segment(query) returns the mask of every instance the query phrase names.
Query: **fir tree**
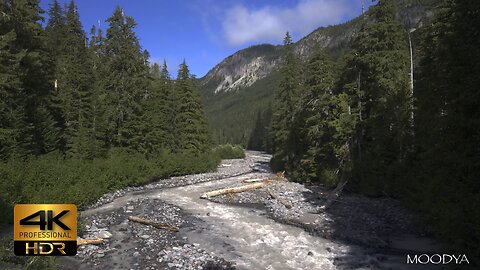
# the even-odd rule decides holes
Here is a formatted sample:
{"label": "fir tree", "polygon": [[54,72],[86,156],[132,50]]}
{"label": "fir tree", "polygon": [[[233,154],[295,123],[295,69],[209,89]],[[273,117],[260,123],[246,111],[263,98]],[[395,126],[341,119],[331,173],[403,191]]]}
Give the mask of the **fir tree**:
{"label": "fir tree", "polygon": [[64,53],[66,49],[65,40],[67,33],[66,24],[66,20],[65,16],[64,11],[57,0],[54,0],[50,7],[48,14],[49,19],[47,25],[45,29],[47,37],[47,42],[50,49],[52,53],[52,57],[60,55]]}
{"label": "fir tree", "polygon": [[205,113],[201,101],[200,95],[193,82],[186,62],[184,61],[180,66],[174,88],[175,94],[175,108],[177,108],[177,113],[175,121],[175,125],[176,131],[174,132],[175,136],[178,140],[177,142],[178,150],[196,155],[206,153],[210,150],[211,140]]}
{"label": "fir tree", "polygon": [[[406,46],[406,33],[399,23],[395,21],[395,11],[391,0],[383,0],[371,9],[371,22],[366,21],[354,45],[354,56],[350,65],[356,69],[349,81],[356,85],[359,119],[358,130],[356,137],[355,165],[357,184],[364,191],[368,193],[394,192],[395,187],[400,187],[395,182],[401,177],[401,167],[411,149],[411,95],[409,87],[408,50]],[[349,88],[350,83],[344,86]]]}
{"label": "fir tree", "polygon": [[165,62],[161,71],[159,65],[155,63],[152,67],[152,72],[153,79],[151,88],[145,102],[145,113],[148,120],[149,131],[146,139],[150,146],[149,152],[155,153],[161,149],[173,150],[173,145],[172,140],[174,140],[172,126],[174,121],[172,111],[173,104],[171,99],[172,91],[172,85],[170,81],[170,76]]}
{"label": "fir tree", "polygon": [[278,91],[277,91],[274,105],[271,128],[273,141],[273,155],[271,163],[274,170],[293,169],[293,163],[294,157],[297,151],[296,146],[296,141],[297,137],[296,130],[296,124],[293,113],[296,109],[301,85],[301,73],[299,60],[294,51],[292,40],[288,31],[284,40],[284,51],[283,62],[280,70],[281,74],[281,79]]}
{"label": "fir tree", "polygon": [[[480,174],[479,160],[480,130],[480,98],[478,88],[480,84],[480,35],[475,25],[479,24],[480,5],[479,1],[445,1],[438,10],[435,18],[424,31],[426,35],[422,46],[423,56],[420,64],[415,93],[417,110],[415,116],[417,156],[415,160],[416,169],[414,175],[415,185],[410,196],[421,209],[427,211],[434,220],[434,224],[439,236],[448,241],[450,247],[468,250],[473,257],[480,257],[477,245],[480,235],[477,229],[480,223],[478,192],[480,189],[479,180]],[[472,268],[478,268],[478,263],[474,262]]]}
{"label": "fir tree", "polygon": [[17,0],[19,1],[2,1],[3,15],[2,34],[12,33],[9,39],[9,45],[4,48],[4,52],[8,46],[9,54],[16,55],[22,55],[18,63],[13,65],[17,72],[15,78],[16,84],[14,97],[11,101],[13,106],[7,109],[15,114],[14,118],[20,127],[15,129],[18,135],[14,140],[17,146],[21,144],[25,153],[40,154],[49,152],[57,148],[60,134],[52,115],[52,107],[50,101],[50,93],[53,88],[52,65],[46,45],[46,38],[45,33],[39,22],[43,18],[39,15],[43,12],[39,6],[39,1]]}
{"label": "fir tree", "polygon": [[162,111],[165,118],[162,127],[165,132],[165,136],[163,144],[164,148],[165,148],[173,152],[176,146],[175,132],[178,129],[176,124],[178,107],[177,100],[178,96],[174,90],[174,86],[171,80],[169,72],[167,66],[166,61],[164,61],[159,75],[160,75],[158,82],[159,82],[160,97],[162,100],[161,104],[162,106]]}
{"label": "fir tree", "polygon": [[118,6],[112,16],[106,21],[110,23],[105,40],[105,59],[106,63],[105,72],[106,77],[103,81],[103,86],[106,95],[105,99],[106,105],[105,116],[108,124],[106,137],[109,145],[118,146],[128,146],[141,151],[146,152],[144,139],[147,129],[145,125],[143,111],[140,103],[145,96],[148,85],[148,68],[145,57],[138,40],[133,30],[136,24],[133,18],[128,16],[124,16],[123,10]]}
{"label": "fir tree", "polygon": [[333,170],[337,162],[333,150],[333,137],[335,133],[334,127],[331,125],[333,114],[333,89],[334,83],[333,72],[333,64],[324,51],[320,48],[316,48],[307,65],[307,74],[305,84],[307,91],[306,95],[302,99],[299,113],[297,117],[300,122],[299,126],[301,135],[297,141],[299,153],[296,157],[297,169],[295,170],[296,178],[307,180],[316,180],[322,177],[328,171]]}
{"label": "fir tree", "polygon": [[92,144],[90,144],[90,152],[95,156],[103,156],[108,149],[108,143],[110,140],[108,137],[108,126],[106,118],[107,103],[106,101],[107,95],[103,87],[105,83],[104,80],[107,75],[105,62],[107,61],[106,55],[105,42],[102,30],[92,26],[90,34],[89,52],[92,74],[91,81],[93,81],[91,85],[92,90],[91,99],[91,132]]}
{"label": "fir tree", "polygon": [[[22,99],[21,82],[19,76],[20,61],[26,52],[21,52],[13,53],[10,46],[14,43],[16,36],[15,32],[10,29],[9,33],[7,28],[2,27],[0,30],[1,39],[0,40],[0,134],[0,159],[7,159],[11,157],[18,157],[25,156],[27,152],[26,147],[22,147],[22,142],[26,138],[22,138],[22,134],[26,129],[24,110]],[[8,23],[9,17],[3,16],[0,18],[2,26]],[[6,12],[4,5],[0,12]]]}
{"label": "fir tree", "polygon": [[64,47],[52,47],[52,55],[54,55],[56,60],[55,85],[55,100],[58,105],[61,115],[59,120],[64,131],[63,136],[63,149],[67,152],[68,156],[80,158],[90,158],[94,155],[91,144],[95,144],[94,136],[92,133],[92,92],[93,90],[91,57],[86,41],[86,36],[83,30],[75,3],[71,1],[66,10],[64,16],[58,11],[59,7],[58,3],[54,3],[49,13],[53,15],[50,19],[47,27],[50,39],[49,43],[53,44],[59,39]]}
{"label": "fir tree", "polygon": [[264,147],[265,131],[265,125],[264,120],[262,116],[262,114],[259,110],[257,113],[254,127],[250,135],[249,142],[248,140],[247,148],[253,150],[261,151],[265,149]]}

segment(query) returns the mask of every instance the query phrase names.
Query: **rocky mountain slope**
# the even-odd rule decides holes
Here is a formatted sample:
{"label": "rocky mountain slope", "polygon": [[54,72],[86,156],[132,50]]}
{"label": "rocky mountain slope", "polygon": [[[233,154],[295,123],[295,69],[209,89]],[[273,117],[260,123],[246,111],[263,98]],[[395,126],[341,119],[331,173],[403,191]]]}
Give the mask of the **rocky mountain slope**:
{"label": "rocky mountain slope", "polygon": [[225,59],[206,74],[201,80],[202,86],[205,86],[205,90],[211,92],[213,89],[213,93],[226,92],[243,88],[250,86],[257,81],[267,76],[279,63],[281,54],[280,50],[280,46],[275,46],[266,44],[251,47],[240,51],[230,56]]}
{"label": "rocky mountain slope", "polygon": [[[257,115],[259,111],[264,111],[273,98],[278,76],[278,67],[281,60],[281,54],[282,46],[263,44],[250,47],[233,54],[225,59],[197,81],[203,96],[206,109],[217,142],[226,142],[246,144]],[[361,16],[343,24],[319,28],[295,43],[295,50],[305,61],[317,45],[327,49],[335,59],[349,50],[351,44],[359,30],[364,19],[368,19],[368,11],[365,18]],[[398,8],[397,19],[408,29],[421,27],[423,19],[431,16],[433,8],[440,0],[406,0],[397,2]]]}

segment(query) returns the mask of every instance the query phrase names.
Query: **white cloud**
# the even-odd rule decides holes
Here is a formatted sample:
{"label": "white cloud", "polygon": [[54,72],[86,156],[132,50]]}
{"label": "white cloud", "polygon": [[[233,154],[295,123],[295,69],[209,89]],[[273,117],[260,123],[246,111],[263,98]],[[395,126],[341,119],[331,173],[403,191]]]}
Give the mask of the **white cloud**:
{"label": "white cloud", "polygon": [[251,42],[278,42],[282,40],[286,32],[289,31],[295,34],[304,35],[321,26],[340,23],[345,18],[354,15],[358,4],[348,0],[300,0],[294,7],[282,9],[268,6],[259,9],[251,10],[241,5],[237,5],[227,10],[222,25],[225,39],[231,45],[236,46]]}

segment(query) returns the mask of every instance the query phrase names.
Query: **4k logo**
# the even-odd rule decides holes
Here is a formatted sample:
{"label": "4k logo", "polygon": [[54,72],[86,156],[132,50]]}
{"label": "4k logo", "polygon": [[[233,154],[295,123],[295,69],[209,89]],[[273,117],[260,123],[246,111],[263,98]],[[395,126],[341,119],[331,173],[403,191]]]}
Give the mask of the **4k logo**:
{"label": "4k logo", "polygon": [[66,255],[76,255],[76,219],[77,213],[76,206],[71,204],[19,204],[15,206],[14,217],[15,222],[14,227],[14,249],[16,255],[27,256]]}

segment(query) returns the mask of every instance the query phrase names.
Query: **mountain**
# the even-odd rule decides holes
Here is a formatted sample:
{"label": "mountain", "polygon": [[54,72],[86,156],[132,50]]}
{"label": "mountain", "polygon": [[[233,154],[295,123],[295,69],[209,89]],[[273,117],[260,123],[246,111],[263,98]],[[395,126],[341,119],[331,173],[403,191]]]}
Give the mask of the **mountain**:
{"label": "mountain", "polygon": [[276,46],[268,44],[263,44],[261,45],[256,45],[240,51],[230,56],[225,59],[211,70],[201,79],[201,83],[207,91],[213,90],[213,94],[217,94],[221,92],[227,92],[251,86],[253,84],[260,79],[264,78],[279,64],[281,53],[281,46]]}
{"label": "mountain", "polygon": [[[279,76],[277,69],[281,61],[282,47],[278,45],[262,44],[243,49],[228,57],[218,64],[203,77],[196,81],[201,91],[210,125],[215,138],[218,143],[234,143],[246,145],[258,114],[266,110],[273,99]],[[343,24],[319,28],[295,43],[295,51],[305,61],[317,45],[327,49],[335,60],[349,51],[351,45],[365,20],[369,21],[367,12],[365,17],[361,16]],[[406,0],[397,2],[397,20],[408,29],[421,27],[425,18],[432,16],[433,7],[438,4],[441,0]]]}

